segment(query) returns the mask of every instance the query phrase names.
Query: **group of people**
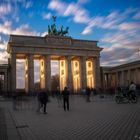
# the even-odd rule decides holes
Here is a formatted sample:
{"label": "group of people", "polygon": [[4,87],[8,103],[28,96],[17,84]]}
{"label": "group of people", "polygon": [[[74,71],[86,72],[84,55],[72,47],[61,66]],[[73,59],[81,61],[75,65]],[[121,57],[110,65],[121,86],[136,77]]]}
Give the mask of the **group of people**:
{"label": "group of people", "polygon": [[86,97],[87,95],[86,101],[89,102],[90,102],[90,95],[93,94],[91,95],[96,95],[97,93],[95,88],[86,87],[85,91]]}
{"label": "group of people", "polygon": [[[128,87],[127,88],[127,93],[126,91],[125,95],[126,93],[129,98],[132,93],[134,93],[135,95],[136,90],[136,86],[134,82],[132,81]],[[118,87],[117,90],[118,90],[118,94],[121,94],[122,92],[122,91],[121,87]]]}
{"label": "group of people", "polygon": [[[43,90],[42,91],[38,93],[38,107],[37,112],[40,112],[41,109],[43,109],[43,113],[46,114],[47,114],[46,109],[47,104],[49,101],[49,95],[48,97],[49,93],[50,92]],[[69,94],[70,94],[68,89],[66,86],[62,92],[63,100],[63,105],[64,111],[69,111]],[[59,92],[57,88],[58,95],[59,93],[60,95],[60,90]]]}

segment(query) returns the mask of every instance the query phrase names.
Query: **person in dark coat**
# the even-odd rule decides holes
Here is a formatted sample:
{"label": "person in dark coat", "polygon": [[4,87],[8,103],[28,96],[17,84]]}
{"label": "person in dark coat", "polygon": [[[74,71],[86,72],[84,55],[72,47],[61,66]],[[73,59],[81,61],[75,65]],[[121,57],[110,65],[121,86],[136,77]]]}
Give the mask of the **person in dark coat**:
{"label": "person in dark coat", "polygon": [[87,101],[88,102],[90,102],[90,97],[91,91],[89,87],[86,88]]}
{"label": "person in dark coat", "polygon": [[63,99],[63,103],[64,111],[66,111],[66,108],[69,112],[69,92],[67,87],[66,86],[62,92]]}
{"label": "person in dark coat", "polygon": [[43,106],[43,110],[44,114],[48,113],[46,111],[46,107],[48,100],[48,94],[43,90],[39,93],[38,98],[38,99],[40,103],[39,111]]}

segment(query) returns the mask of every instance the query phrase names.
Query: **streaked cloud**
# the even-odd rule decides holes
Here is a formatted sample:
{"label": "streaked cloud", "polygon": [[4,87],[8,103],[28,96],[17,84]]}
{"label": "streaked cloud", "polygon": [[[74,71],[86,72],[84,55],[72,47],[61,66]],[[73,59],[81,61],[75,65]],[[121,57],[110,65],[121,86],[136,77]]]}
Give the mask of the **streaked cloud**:
{"label": "streaked cloud", "polygon": [[32,31],[29,26],[30,25],[26,24],[21,25],[18,27],[14,29],[12,27],[12,22],[8,21],[7,21],[2,24],[0,24],[0,33],[7,35],[13,34],[20,35],[35,35],[39,36],[41,34],[36,32],[37,31]]}
{"label": "streaked cloud", "polygon": [[6,49],[7,42],[3,41],[0,41],[0,51],[5,51]]}
{"label": "streaked cloud", "polygon": [[139,29],[140,27],[140,23],[136,22],[129,22],[127,23],[125,22],[119,25],[119,27],[120,30],[128,30]]}
{"label": "streaked cloud", "polygon": [[133,18],[135,19],[139,19],[140,21],[140,11],[136,13]]}
{"label": "streaked cloud", "polygon": [[128,17],[132,19],[134,17],[130,17],[130,15],[133,15],[139,11],[139,9],[132,8],[128,8],[122,12],[120,11],[114,11],[110,12],[107,16],[100,16],[92,17],[90,21],[85,28],[82,33],[83,35],[92,33],[93,28],[95,27],[103,29],[114,30],[125,30],[129,29],[128,30],[136,28],[139,26],[139,23],[135,22],[137,21],[129,22],[129,21],[127,22],[125,21]]}
{"label": "streaked cloud", "polygon": [[104,38],[100,41],[104,44],[108,44],[105,46],[106,45],[100,46],[104,48],[101,54],[101,65],[117,65],[128,62],[133,61],[139,59],[138,52],[139,47],[140,49],[140,42],[138,38],[140,38],[140,35],[136,32],[138,31],[119,31],[115,33],[110,33],[105,35]]}
{"label": "streaked cloud", "polygon": [[6,51],[0,51],[0,64],[7,64],[8,63],[8,59],[9,55]]}
{"label": "streaked cloud", "polygon": [[31,1],[25,1],[24,3],[24,7],[27,9],[33,6],[33,2]]}
{"label": "streaked cloud", "polygon": [[7,14],[12,11],[10,10],[12,9],[10,4],[1,4],[0,7],[0,14]]}
{"label": "streaked cloud", "polygon": [[48,34],[48,31],[44,31],[46,32],[41,33],[42,38],[43,37]]}
{"label": "streaked cloud", "polygon": [[36,32],[37,31],[32,31],[29,26],[28,24],[24,24],[22,25],[14,30],[13,29],[11,33],[13,34],[20,35],[29,35],[38,36],[41,34]]}
{"label": "streaked cloud", "polygon": [[63,15],[67,7],[67,3],[57,0],[51,0],[49,4],[48,3],[48,8],[51,10],[56,10],[57,11],[59,15]]}
{"label": "streaked cloud", "polygon": [[49,9],[51,10],[55,10],[59,16],[68,16],[72,17],[74,22],[79,23],[88,23],[90,19],[89,18],[88,11],[80,6],[80,4],[78,3],[73,2],[69,3],[64,2],[57,0],[51,0],[48,6]]}
{"label": "streaked cloud", "polygon": [[49,19],[53,16],[52,15],[51,13],[45,13],[47,14],[43,13],[43,15],[42,13],[43,19]]}

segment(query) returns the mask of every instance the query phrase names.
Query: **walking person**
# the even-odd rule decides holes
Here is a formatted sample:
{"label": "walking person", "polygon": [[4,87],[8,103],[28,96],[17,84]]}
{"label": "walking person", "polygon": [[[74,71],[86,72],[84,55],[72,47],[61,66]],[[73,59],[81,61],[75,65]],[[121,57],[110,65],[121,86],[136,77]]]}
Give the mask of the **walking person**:
{"label": "walking person", "polygon": [[58,107],[61,107],[61,96],[59,87],[57,87],[55,95],[56,95],[56,98],[58,103]]}
{"label": "walking person", "polygon": [[134,82],[132,81],[130,85],[129,86],[128,96],[130,100],[130,95],[131,97],[134,93],[135,95],[136,90],[136,86]]}
{"label": "walking person", "polygon": [[39,106],[38,110],[39,112],[42,107],[43,109],[43,113],[46,114],[47,114],[46,109],[47,104],[48,100],[48,93],[44,90],[42,90],[39,94],[38,96]]}
{"label": "walking person", "polygon": [[69,92],[67,87],[66,86],[62,92],[63,99],[63,103],[64,111],[67,111],[65,110],[69,111]]}
{"label": "walking person", "polygon": [[86,90],[87,102],[90,102],[90,97],[91,91],[89,87],[87,87]]}

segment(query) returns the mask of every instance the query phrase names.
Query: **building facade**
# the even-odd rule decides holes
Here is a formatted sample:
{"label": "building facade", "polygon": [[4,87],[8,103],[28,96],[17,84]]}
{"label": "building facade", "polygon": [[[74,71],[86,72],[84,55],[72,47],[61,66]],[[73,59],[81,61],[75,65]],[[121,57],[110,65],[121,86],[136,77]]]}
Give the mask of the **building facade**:
{"label": "building facade", "polygon": [[10,35],[10,37],[7,48],[7,51],[10,55],[9,61],[10,69],[10,85],[9,90],[13,92],[17,90],[16,64],[16,59],[23,59],[25,62],[25,92],[34,92],[35,89],[34,84],[34,60],[37,59],[40,61],[40,88],[42,89],[51,90],[51,60],[59,60],[59,72],[60,86],[60,90],[63,90],[66,85],[73,92],[77,92],[84,88],[88,86],[93,88],[97,88],[101,87],[100,74],[100,54],[101,48],[97,46],[97,41],[86,40],[82,40],[74,39],[70,37],[60,36],[47,35],[44,37],[26,36],[14,35]]}
{"label": "building facade", "polygon": [[1,65],[0,66],[0,92],[7,92],[10,87],[10,71],[9,70],[10,68],[8,64],[3,64]]}
{"label": "building facade", "polygon": [[101,67],[101,75],[102,86],[104,89],[111,88],[116,88],[117,86],[126,87],[131,83],[129,82],[133,81],[135,84],[140,85],[140,59],[139,61],[135,61],[130,63],[125,64],[113,67]]}

